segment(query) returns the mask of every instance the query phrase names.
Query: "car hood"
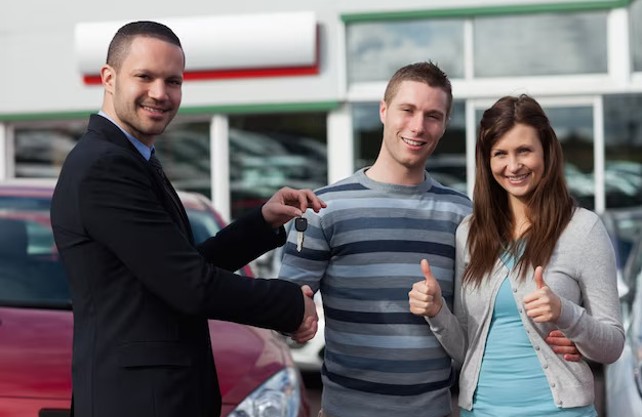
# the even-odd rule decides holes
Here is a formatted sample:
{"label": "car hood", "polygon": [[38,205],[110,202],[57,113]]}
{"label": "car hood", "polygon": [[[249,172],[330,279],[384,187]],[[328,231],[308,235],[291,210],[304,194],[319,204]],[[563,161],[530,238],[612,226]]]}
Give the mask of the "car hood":
{"label": "car hood", "polygon": [[[0,397],[69,399],[71,391],[71,368],[73,320],[71,311],[63,311],[0,307]],[[287,366],[292,366],[291,358],[282,352],[288,352],[282,338],[272,331],[228,322],[210,321],[209,326],[221,393],[225,404],[237,404],[275,373]]]}
{"label": "car hood", "polygon": [[291,358],[283,353],[289,351],[281,336],[272,331],[228,322],[211,320],[209,324],[215,360],[221,392],[224,404],[238,404],[253,391],[273,375],[285,367],[292,365]]}
{"label": "car hood", "polygon": [[22,308],[0,308],[0,388],[0,396],[7,397],[64,399],[70,399],[71,385],[71,361],[73,325],[71,312],[67,311],[20,309]]}

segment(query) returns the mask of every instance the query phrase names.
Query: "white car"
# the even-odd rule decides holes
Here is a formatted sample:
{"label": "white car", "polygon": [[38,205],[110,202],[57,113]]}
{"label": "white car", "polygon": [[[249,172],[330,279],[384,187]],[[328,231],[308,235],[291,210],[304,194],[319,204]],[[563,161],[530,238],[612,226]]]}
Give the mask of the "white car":
{"label": "white car", "polygon": [[619,210],[612,213],[605,213],[610,218],[605,218],[605,222],[612,236],[614,245],[618,254],[618,265],[621,275],[623,287],[620,291],[624,327],[626,332],[626,340],[623,352],[618,360],[612,364],[604,365],[605,383],[606,415],[616,417],[622,416],[631,417],[642,417],[642,210]]}

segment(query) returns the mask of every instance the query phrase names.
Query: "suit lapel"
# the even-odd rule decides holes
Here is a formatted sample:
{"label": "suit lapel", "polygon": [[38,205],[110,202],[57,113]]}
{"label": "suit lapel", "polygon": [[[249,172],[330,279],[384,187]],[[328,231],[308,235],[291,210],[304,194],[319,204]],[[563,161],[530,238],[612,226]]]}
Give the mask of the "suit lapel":
{"label": "suit lapel", "polygon": [[[100,136],[117,145],[126,148],[137,156],[140,161],[146,168],[152,181],[154,191],[172,219],[191,243],[195,244],[189,221],[184,208],[177,194],[171,184],[160,177],[160,176],[151,165],[140,153],[117,126],[107,119],[99,115],[95,114],[90,116],[90,120],[88,126],[88,130],[95,130],[102,133]],[[166,185],[162,184],[166,181]]]}
{"label": "suit lapel", "polygon": [[194,244],[194,241],[189,222],[185,209],[181,202],[179,197],[170,182],[161,177],[157,171],[147,162],[147,167],[153,180],[155,185],[154,190],[159,197],[163,205],[192,244]]}

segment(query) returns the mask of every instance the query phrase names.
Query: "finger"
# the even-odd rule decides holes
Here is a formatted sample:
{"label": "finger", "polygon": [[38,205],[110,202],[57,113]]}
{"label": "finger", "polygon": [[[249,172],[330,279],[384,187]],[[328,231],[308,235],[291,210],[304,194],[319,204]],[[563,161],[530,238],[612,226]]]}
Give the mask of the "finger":
{"label": "finger", "polygon": [[315,212],[318,212],[323,208],[327,207],[327,205],[324,201],[317,197],[315,193],[311,190],[307,189],[302,191],[306,192],[305,193],[308,200],[308,207],[310,207],[310,203],[312,208]]}
{"label": "finger", "polygon": [[538,320],[544,320],[542,319],[546,316],[546,312],[541,308],[535,308],[527,311],[527,316],[537,322],[542,322]]}
{"label": "finger", "polygon": [[278,209],[276,208],[273,210],[279,215],[288,217],[290,219],[297,217],[301,217],[304,213],[297,207],[284,204],[280,204],[279,206],[278,204]]}
{"label": "finger", "polygon": [[420,265],[421,265],[422,273],[424,274],[426,285],[436,283],[436,281],[431,271],[431,269],[429,263],[427,259],[422,259]]}
{"label": "finger", "polygon": [[569,362],[579,362],[582,358],[583,357],[579,354],[566,354],[563,356],[564,360],[565,360]]}
{"label": "finger", "polygon": [[305,191],[306,190],[299,190],[296,194],[297,200],[298,198],[299,208],[303,214],[304,214],[308,207],[308,202],[309,198]]}
{"label": "finger", "polygon": [[544,281],[543,274],[543,268],[539,265],[535,270],[534,277],[537,288],[540,289],[542,288],[546,285]]}
{"label": "finger", "polygon": [[301,288],[304,295],[308,297],[312,298],[314,294],[310,286],[306,285],[303,285]]}
{"label": "finger", "polygon": [[292,200],[297,201],[299,209],[304,212],[311,206],[317,213],[320,209],[321,205],[313,191],[309,189],[303,189],[297,190],[291,189],[292,195]]}
{"label": "finger", "polygon": [[573,346],[564,346],[549,344],[554,352],[558,354],[570,354],[572,355],[579,354],[579,351]]}
{"label": "finger", "polygon": [[546,342],[552,345],[559,346],[567,346],[569,347],[574,346],[573,342],[569,339],[563,336],[550,336],[550,335],[545,338]]}
{"label": "finger", "polygon": [[548,337],[557,337],[566,338],[566,337],[563,332],[557,329],[556,330],[552,330],[548,335]]}

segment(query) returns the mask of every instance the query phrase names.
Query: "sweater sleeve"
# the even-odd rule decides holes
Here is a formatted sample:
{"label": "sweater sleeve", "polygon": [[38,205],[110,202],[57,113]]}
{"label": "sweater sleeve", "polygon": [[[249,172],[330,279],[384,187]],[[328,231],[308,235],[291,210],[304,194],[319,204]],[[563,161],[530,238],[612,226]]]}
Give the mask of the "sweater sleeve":
{"label": "sweater sleeve", "polygon": [[439,313],[433,317],[426,317],[426,320],[429,324],[432,332],[449,355],[460,367],[463,363],[467,349],[467,340],[466,336],[467,328],[467,314],[464,301],[462,285],[463,273],[465,268],[465,264],[467,233],[467,227],[461,224],[457,230],[456,243],[456,251],[454,285],[453,306],[454,314],[450,311],[445,300]]}
{"label": "sweater sleeve", "polygon": [[612,363],[619,357],[623,349],[625,338],[623,327],[621,323],[619,301],[617,290],[615,254],[607,233],[598,217],[577,246],[577,251],[574,255],[574,261],[582,293],[582,304],[580,305],[561,297],[562,305],[561,314],[556,324],[559,329],[570,339],[575,343],[578,349],[585,358],[601,363]]}

